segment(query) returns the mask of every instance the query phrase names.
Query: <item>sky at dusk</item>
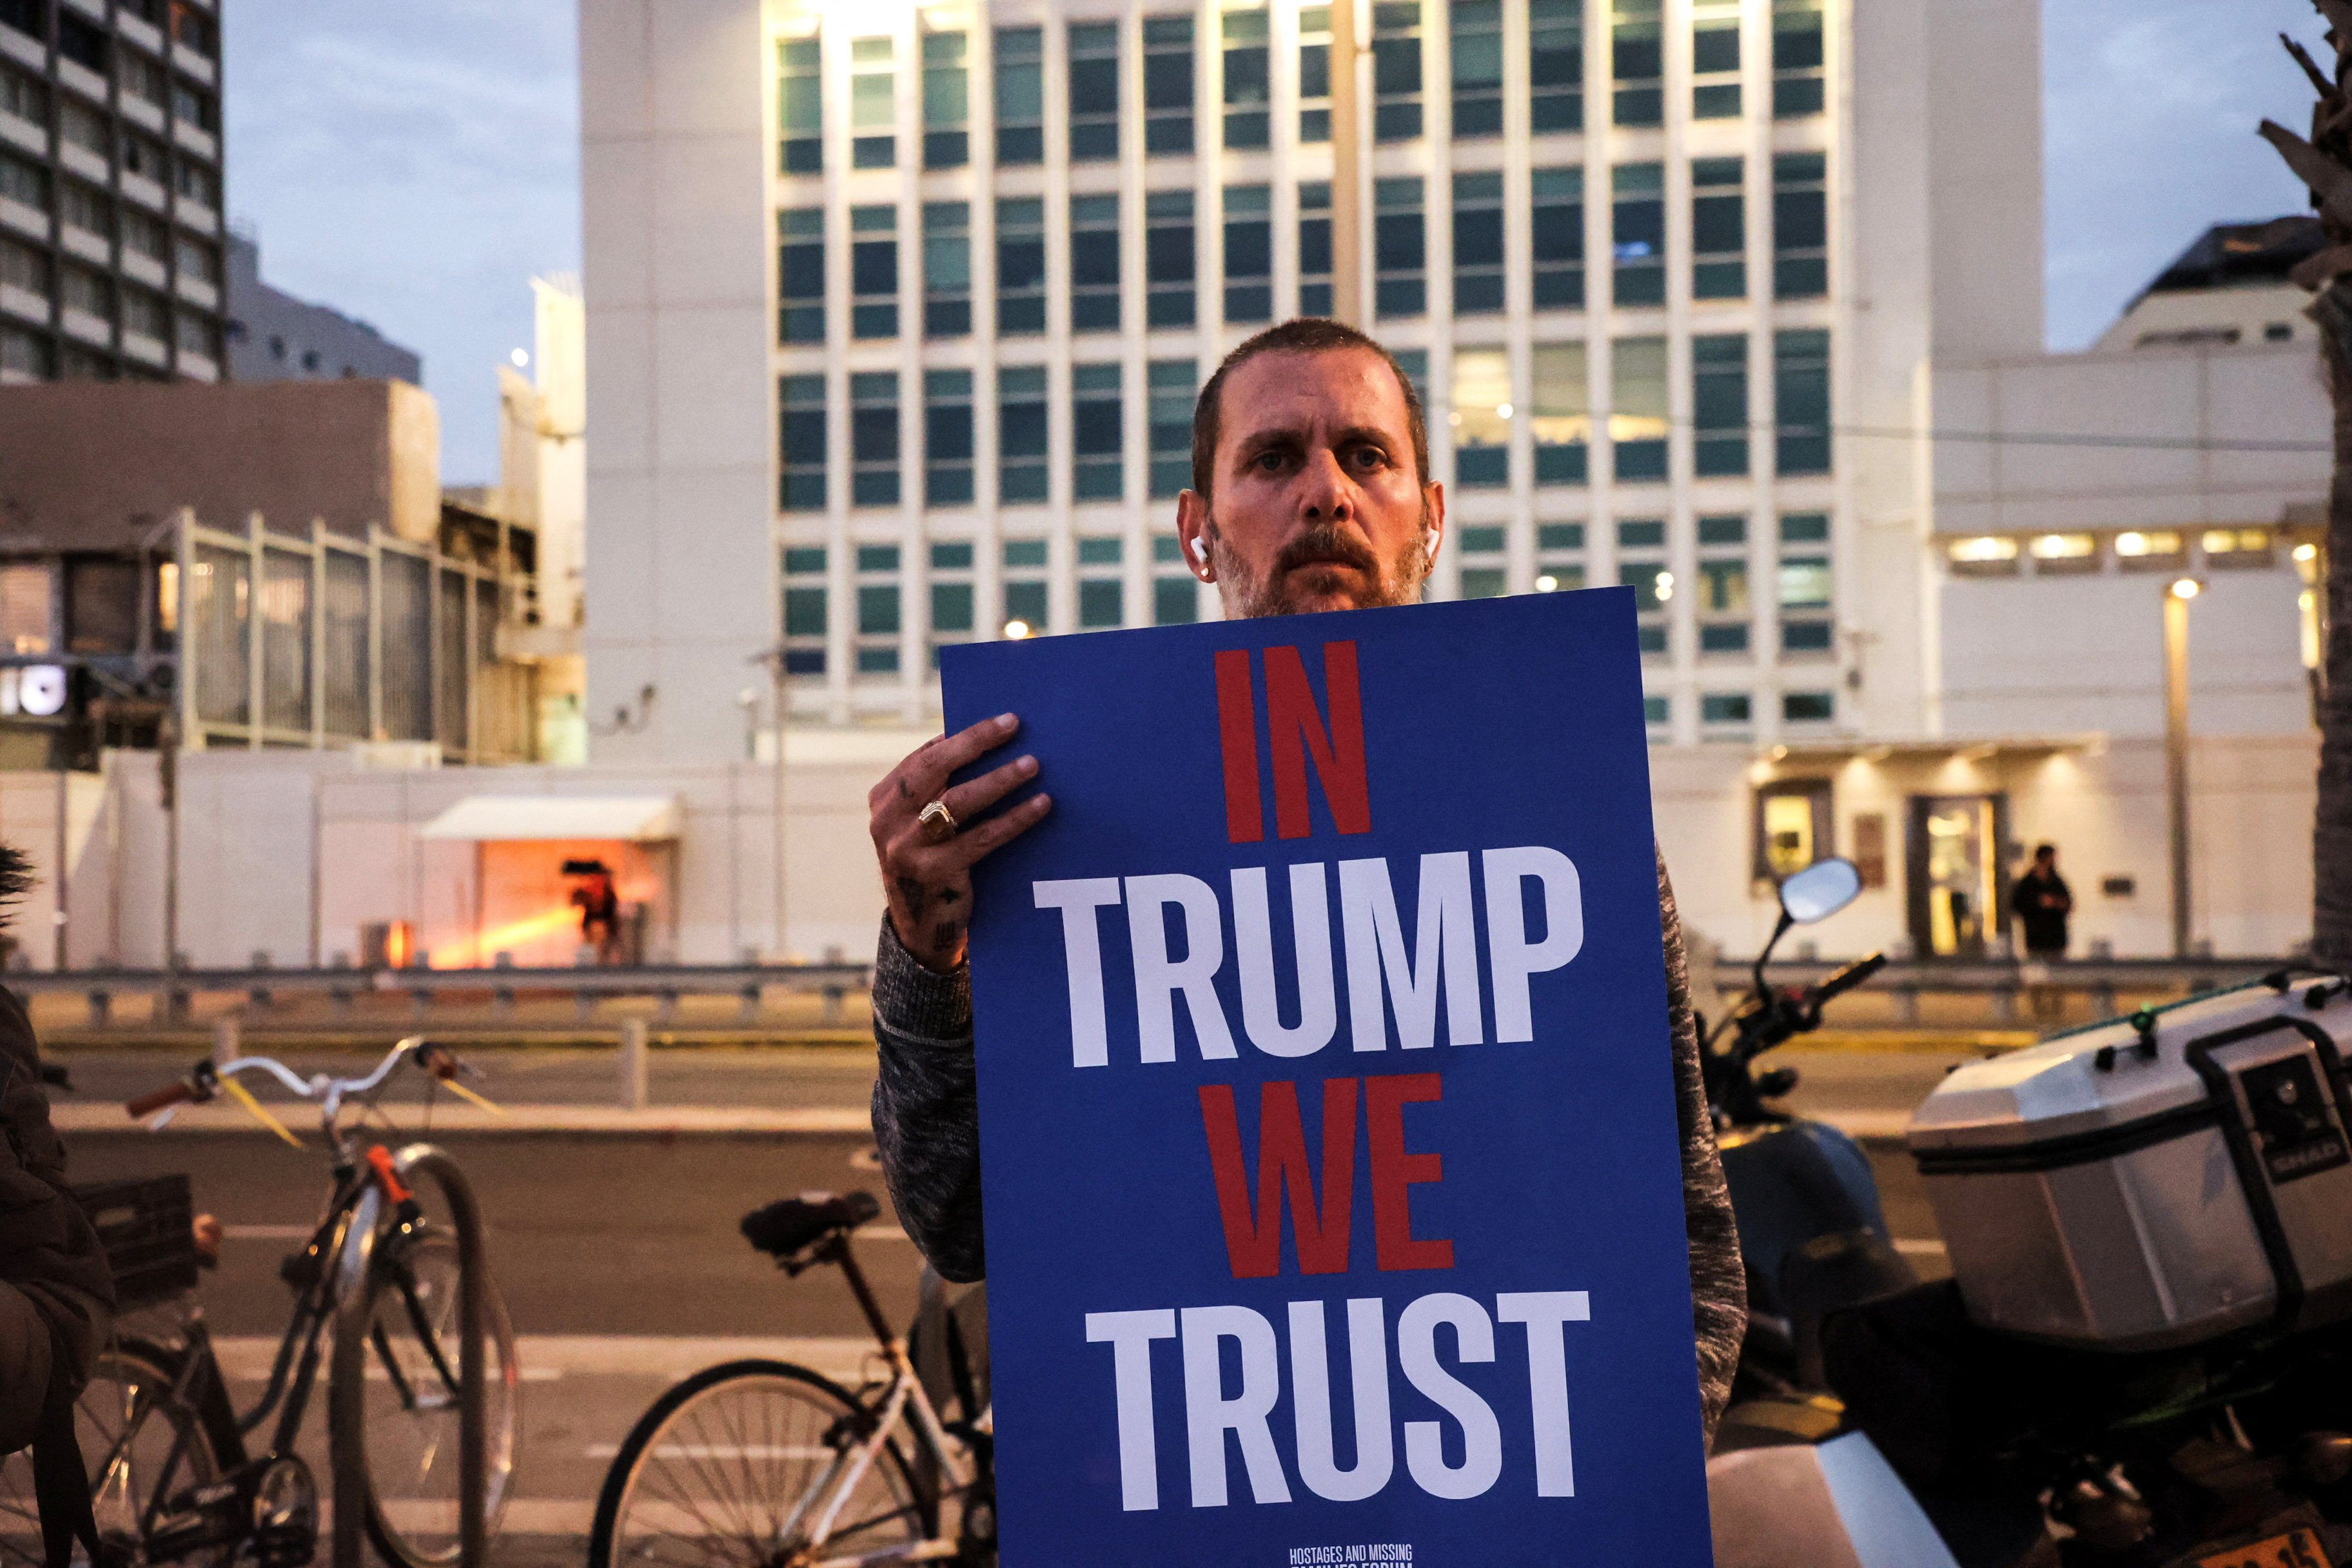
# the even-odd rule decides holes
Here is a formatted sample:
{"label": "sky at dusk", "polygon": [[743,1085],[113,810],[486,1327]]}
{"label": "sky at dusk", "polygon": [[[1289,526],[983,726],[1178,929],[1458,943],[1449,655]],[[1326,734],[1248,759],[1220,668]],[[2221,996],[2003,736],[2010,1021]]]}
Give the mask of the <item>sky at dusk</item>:
{"label": "sky at dusk", "polygon": [[[575,5],[566,0],[228,0],[225,26],[229,208],[257,231],[267,280],[366,321],[425,356],[426,384],[441,405],[447,483],[490,482],[496,472],[496,365],[530,337],[530,276],[578,271],[581,257]],[[2252,130],[2264,113],[2298,127],[2307,121],[2310,92],[2275,39],[2285,29],[2317,47],[2318,26],[2307,0],[2045,0],[2045,145],[2049,339],[2055,349],[2087,344],[2146,281],[2211,222],[2269,217],[2304,205],[2303,194]]]}

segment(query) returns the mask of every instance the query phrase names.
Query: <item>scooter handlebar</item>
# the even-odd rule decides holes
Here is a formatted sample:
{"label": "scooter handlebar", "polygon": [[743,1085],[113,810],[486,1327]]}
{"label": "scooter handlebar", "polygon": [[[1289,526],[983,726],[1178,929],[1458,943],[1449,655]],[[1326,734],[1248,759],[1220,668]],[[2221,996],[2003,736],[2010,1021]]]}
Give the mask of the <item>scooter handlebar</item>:
{"label": "scooter handlebar", "polygon": [[1849,990],[1866,982],[1885,966],[1887,961],[1884,953],[1874,953],[1834,973],[1812,991],[1811,1004],[1816,1008]]}

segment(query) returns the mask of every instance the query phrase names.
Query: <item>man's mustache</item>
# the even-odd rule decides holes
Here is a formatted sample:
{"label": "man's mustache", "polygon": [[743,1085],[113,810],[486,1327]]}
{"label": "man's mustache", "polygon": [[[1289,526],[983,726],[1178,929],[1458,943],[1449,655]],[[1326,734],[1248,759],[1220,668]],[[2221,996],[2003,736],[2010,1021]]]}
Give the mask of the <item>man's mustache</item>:
{"label": "man's mustache", "polygon": [[1346,565],[1377,577],[1379,562],[1359,537],[1336,526],[1314,527],[1297,536],[1279,552],[1271,569],[1275,579],[1301,567],[1320,563]]}

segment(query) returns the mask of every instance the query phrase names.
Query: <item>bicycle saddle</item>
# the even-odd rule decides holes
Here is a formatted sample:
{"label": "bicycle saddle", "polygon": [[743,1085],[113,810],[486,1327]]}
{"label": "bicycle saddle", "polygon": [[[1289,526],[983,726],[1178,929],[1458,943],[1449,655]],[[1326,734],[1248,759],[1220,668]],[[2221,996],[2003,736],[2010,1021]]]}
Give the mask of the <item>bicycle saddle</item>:
{"label": "bicycle saddle", "polygon": [[757,1250],[785,1258],[832,1231],[852,1229],[878,1216],[881,1205],[870,1193],[855,1191],[842,1194],[812,1193],[773,1203],[744,1215],[740,1230]]}

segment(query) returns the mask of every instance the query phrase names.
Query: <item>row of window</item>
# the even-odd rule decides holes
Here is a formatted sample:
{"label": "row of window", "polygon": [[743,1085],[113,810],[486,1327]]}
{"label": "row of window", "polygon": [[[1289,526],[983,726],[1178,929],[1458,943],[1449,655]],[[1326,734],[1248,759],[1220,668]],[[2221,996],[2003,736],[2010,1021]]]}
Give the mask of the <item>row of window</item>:
{"label": "row of window", "polygon": [[[158,355],[144,363],[135,358],[118,360],[109,351],[15,322],[0,313],[0,380],[46,381],[58,379],[101,380],[127,379],[164,382],[173,378]],[[203,354],[218,364],[219,357],[211,347],[191,348],[187,352]],[[197,325],[192,324],[176,329],[187,337],[196,336]],[[183,316],[183,322],[196,323],[198,319]]]}
{"label": "row of window", "polygon": [[[111,202],[102,192],[68,177],[53,179],[47,167],[14,153],[0,150],[0,197],[48,215],[54,211],[91,231],[110,236],[115,225],[106,216]],[[210,164],[186,157],[166,158],[159,144],[138,139],[143,150],[134,158],[127,138],[121,176],[142,178],[176,191],[184,200],[216,212],[221,199],[219,175]]]}
{"label": "row of window", "polygon": [[[119,0],[121,12],[140,18],[167,36],[175,46],[208,59],[218,58],[218,25],[211,15],[188,0]],[[147,58],[132,49],[115,49],[117,39],[95,23],[68,10],[54,14],[59,55],[89,69],[106,76],[118,58]],[[0,0],[0,25],[46,44],[52,18],[51,0]]]}
{"label": "row of window", "polygon": [[[2126,531],[2105,536],[2087,531],[2052,532],[2027,536],[1990,535],[1954,539],[1946,545],[1948,568],[1958,576],[2015,575],[2028,563],[2036,576],[2098,573],[2110,563],[2124,572],[2173,572],[2190,567],[2192,543],[2202,564],[2215,569],[2267,568],[2275,564],[2278,539],[2273,531],[2263,528],[2211,528],[2195,531],[2168,530]],[[2296,546],[2292,557],[2300,567],[2316,559],[2316,546],[2307,543]]]}
{"label": "row of window", "polygon": [[[974,331],[975,223],[968,202],[929,202],[920,207],[920,321],[900,311],[900,208],[885,203],[849,208],[848,324],[854,339],[963,337]],[[1825,166],[1822,153],[1797,153],[1773,158],[1770,297],[1784,301],[1820,299],[1828,293]],[[1575,166],[1534,170],[1524,260],[1534,310],[1581,310],[1586,304],[1584,170]],[[1642,162],[1612,170],[1611,295],[1621,308],[1664,304],[1669,275],[1664,165]],[[1743,159],[1699,159],[1692,164],[1690,294],[1698,300],[1741,300],[1749,296]],[[1150,330],[1189,330],[1200,321],[1200,229],[1190,189],[1145,194],[1142,322]],[[1452,296],[1456,317],[1498,314],[1507,309],[1506,197],[1500,173],[1463,173],[1453,179]],[[1068,329],[1076,333],[1122,329],[1120,196],[1104,194],[1070,196],[1066,210]],[[1005,198],[994,205],[994,319],[997,336],[1036,335],[1048,330],[1048,214],[1043,198]],[[1373,306],[1387,320],[1426,314],[1430,262],[1423,180],[1408,177],[1375,182]],[[1273,195],[1266,184],[1234,184],[1222,192],[1223,268],[1216,315],[1229,324],[1275,319]],[[779,335],[784,344],[824,342],[828,332],[825,212],[812,206],[779,212]],[[1300,184],[1297,241],[1299,313],[1320,314],[1330,309],[1331,226],[1328,183]]]}
{"label": "row of window", "polygon": [[[1708,730],[1737,731],[1754,725],[1758,708],[1756,693],[1743,692],[1703,692],[1698,695],[1701,725]],[[1835,694],[1831,690],[1783,691],[1779,697],[1781,721],[1785,724],[1817,724],[1832,722],[1836,716]],[[1645,721],[1654,731],[1670,726],[1674,717],[1672,699],[1664,695],[1648,695],[1643,700]]]}
{"label": "row of window", "polygon": [[[68,179],[56,182],[57,216],[68,236],[83,235],[110,248],[119,242],[122,256],[142,258],[159,266],[175,266],[181,278],[216,287],[222,283],[220,250],[210,240],[170,227],[165,222],[129,204],[118,205],[99,190]],[[28,185],[17,177],[25,166],[11,167],[13,161],[0,153],[0,199],[16,201]],[[5,240],[12,250],[26,252],[37,260],[18,262],[17,267],[46,268],[46,251]],[[25,277],[21,272],[10,280],[47,292],[46,283]]]}
{"label": "row of window", "polygon": [[118,324],[125,334],[145,338],[158,344],[175,342],[185,351],[217,359],[215,327],[210,315],[174,310],[163,296],[72,262],[53,263],[47,252],[0,237],[0,307],[45,321],[53,303],[110,328]]}
{"label": "row of window", "polygon": [[[1675,427],[1669,403],[1667,338],[1617,339],[1612,345],[1611,398],[1605,414],[1592,407],[1585,342],[1536,344],[1530,353],[1532,396],[1522,417],[1512,393],[1507,350],[1457,349],[1448,423],[1454,435],[1454,483],[1465,490],[1508,487],[1514,462],[1527,463],[1537,486],[1589,484],[1593,447],[1605,439],[1612,479],[1622,484],[1665,482],[1672,476]],[[847,379],[852,507],[897,507],[906,499],[901,474],[920,472],[922,504],[935,509],[971,504],[975,497],[974,372],[936,368],[922,373],[920,458],[902,427],[900,375],[895,372],[856,373]],[[1828,474],[1832,466],[1830,334],[1823,330],[1778,331],[1771,339],[1774,421],[1770,428],[1771,470],[1783,478]],[[1748,476],[1754,467],[1747,335],[1724,333],[1689,340],[1694,412],[1687,440],[1692,473],[1700,478]],[[1071,500],[1081,502],[1125,500],[1123,373],[1118,363],[1076,363],[1070,372]],[[1050,500],[1047,369],[1032,365],[998,367],[993,396],[998,426],[997,501],[1010,506]],[[824,511],[829,503],[827,392],[821,374],[780,378],[780,509],[788,511]],[[1155,361],[1147,365],[1148,488],[1152,498],[1172,497],[1190,482],[1190,422],[1200,374],[1195,360]],[[1407,373],[1425,381],[1425,356],[1415,353]],[[1529,429],[1523,458],[1512,432],[1520,422]]]}
{"label": "row of window", "polygon": [[[1146,157],[1190,156],[1208,139],[1196,134],[1196,75],[1203,50],[1191,14],[1143,16],[1140,30],[1141,142]],[[1065,158],[1073,164],[1119,158],[1123,37],[1118,22],[1073,21],[1065,25]],[[1450,61],[1448,135],[1461,141],[1504,134],[1506,52],[1500,0],[1453,0],[1442,8]],[[1372,126],[1376,142],[1410,142],[1424,135],[1434,99],[1423,63],[1424,9],[1418,0],[1378,0],[1371,9]],[[986,88],[994,163],[1002,167],[1046,162],[1046,47],[1043,27],[1010,26],[990,34],[993,67]],[[1583,129],[1583,0],[1528,0],[1527,130],[1538,136]],[[1274,79],[1265,10],[1224,11],[1207,47],[1222,55],[1222,101],[1214,117],[1217,145],[1235,151],[1269,146]],[[921,166],[960,168],[974,159],[971,34],[939,30],[920,36]],[[1664,123],[1664,42],[1659,0],[1613,0],[1610,20],[1611,121],[1625,128]],[[850,167],[897,167],[898,41],[890,37],[850,40]],[[1817,115],[1825,107],[1822,0],[1774,0],[1770,50],[1772,115],[1782,120]],[[1738,0],[1693,0],[1691,119],[1738,119],[1745,111]],[[779,43],[780,168],[786,175],[822,173],[824,125],[822,41],[814,37]],[[1297,128],[1302,143],[1329,141],[1329,9],[1311,5],[1299,12]]]}

